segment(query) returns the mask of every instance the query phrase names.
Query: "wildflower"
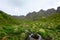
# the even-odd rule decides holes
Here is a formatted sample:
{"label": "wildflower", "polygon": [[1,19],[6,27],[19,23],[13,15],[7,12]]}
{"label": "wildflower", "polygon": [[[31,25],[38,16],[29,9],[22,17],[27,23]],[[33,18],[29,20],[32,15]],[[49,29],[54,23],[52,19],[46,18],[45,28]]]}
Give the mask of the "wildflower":
{"label": "wildflower", "polygon": [[43,29],[38,30],[41,32],[45,32],[45,30]]}

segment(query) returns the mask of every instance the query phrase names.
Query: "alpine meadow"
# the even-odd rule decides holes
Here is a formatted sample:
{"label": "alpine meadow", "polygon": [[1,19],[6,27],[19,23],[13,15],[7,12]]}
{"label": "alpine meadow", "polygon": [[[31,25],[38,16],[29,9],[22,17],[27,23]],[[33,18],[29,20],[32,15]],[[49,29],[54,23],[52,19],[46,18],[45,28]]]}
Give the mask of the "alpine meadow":
{"label": "alpine meadow", "polygon": [[57,7],[57,10],[56,10],[53,8],[46,10],[41,9],[39,12],[34,12],[36,11],[28,13],[25,17],[23,14],[22,16],[12,16],[8,14],[1,10],[0,11],[0,40],[27,40],[29,36],[30,35],[36,33],[38,33],[41,37],[42,39],[40,40],[60,40],[60,7]]}

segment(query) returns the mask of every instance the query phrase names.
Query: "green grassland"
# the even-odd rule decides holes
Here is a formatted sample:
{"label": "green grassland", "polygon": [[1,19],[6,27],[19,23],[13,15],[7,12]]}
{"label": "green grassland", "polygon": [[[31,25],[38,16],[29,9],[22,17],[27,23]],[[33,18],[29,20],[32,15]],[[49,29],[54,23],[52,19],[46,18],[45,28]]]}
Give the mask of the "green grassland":
{"label": "green grassland", "polygon": [[40,19],[35,21],[31,20],[18,20],[14,18],[9,15],[8,15],[5,13],[1,11],[0,14],[0,40],[26,40],[26,38],[30,35],[28,34],[35,33],[36,32],[40,34],[44,40],[60,40],[60,13],[56,13],[48,17],[44,18],[39,18],[41,17],[37,18]]}

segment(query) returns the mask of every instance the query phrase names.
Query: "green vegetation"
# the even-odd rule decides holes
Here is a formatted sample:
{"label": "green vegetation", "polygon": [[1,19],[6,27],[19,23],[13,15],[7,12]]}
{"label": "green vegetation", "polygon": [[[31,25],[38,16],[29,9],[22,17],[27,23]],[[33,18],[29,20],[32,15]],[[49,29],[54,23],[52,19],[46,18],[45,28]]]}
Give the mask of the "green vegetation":
{"label": "green vegetation", "polygon": [[9,15],[8,15],[5,13],[1,11],[0,12],[0,40],[24,40],[28,37],[30,33],[32,33],[36,32],[40,34],[44,40],[60,40],[60,13],[57,12],[45,18],[39,17],[38,16],[38,20],[34,20],[28,19],[30,20],[24,19],[25,20],[21,19],[21,20],[16,19],[13,17]]}

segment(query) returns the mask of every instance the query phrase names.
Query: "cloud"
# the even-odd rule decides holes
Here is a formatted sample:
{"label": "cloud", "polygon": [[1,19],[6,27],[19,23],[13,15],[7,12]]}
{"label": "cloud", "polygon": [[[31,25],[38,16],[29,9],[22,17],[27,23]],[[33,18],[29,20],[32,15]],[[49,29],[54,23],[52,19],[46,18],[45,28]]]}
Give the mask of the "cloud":
{"label": "cloud", "polygon": [[37,11],[41,10],[39,9],[44,9],[45,10],[49,8],[55,8],[55,10],[57,6],[60,6],[60,0],[0,0],[0,10],[2,10],[9,14],[14,15],[25,15],[30,12]]}
{"label": "cloud", "polygon": [[25,2],[23,1],[25,0],[9,0],[8,3],[12,6],[19,6],[19,7],[23,6]]}

